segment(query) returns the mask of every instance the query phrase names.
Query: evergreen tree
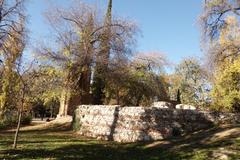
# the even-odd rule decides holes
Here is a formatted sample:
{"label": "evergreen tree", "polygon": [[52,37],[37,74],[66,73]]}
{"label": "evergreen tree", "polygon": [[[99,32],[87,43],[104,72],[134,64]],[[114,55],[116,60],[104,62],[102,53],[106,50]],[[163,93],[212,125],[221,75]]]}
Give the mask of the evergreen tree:
{"label": "evergreen tree", "polygon": [[104,25],[104,29],[102,34],[101,37],[100,51],[98,55],[97,54],[97,59],[94,76],[93,89],[93,93],[94,103],[97,104],[103,104],[104,102],[104,90],[106,83],[106,75],[108,71],[108,67],[110,54],[111,45],[110,47],[111,36],[111,32],[112,14],[112,0],[109,0],[107,12],[105,19]]}
{"label": "evergreen tree", "polygon": [[181,104],[181,96],[180,89],[178,89],[177,92],[177,103]]}

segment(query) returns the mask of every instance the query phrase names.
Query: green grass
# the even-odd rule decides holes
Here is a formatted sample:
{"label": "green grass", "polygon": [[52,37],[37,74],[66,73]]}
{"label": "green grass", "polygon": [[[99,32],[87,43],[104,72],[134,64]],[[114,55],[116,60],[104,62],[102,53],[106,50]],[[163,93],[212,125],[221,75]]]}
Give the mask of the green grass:
{"label": "green grass", "polygon": [[22,131],[19,138],[18,150],[11,150],[14,132],[0,131],[0,159],[67,159],[75,159],[98,160],[179,160],[183,159],[200,160],[214,159],[217,160],[215,153],[219,153],[220,151],[224,151],[224,154],[227,155],[228,159],[240,159],[240,143],[239,132],[233,133],[222,138],[214,140],[210,139],[217,133],[231,129],[234,127],[226,127],[222,128],[215,128],[179,138],[175,138],[157,142],[120,144],[115,142],[99,141],[78,136],[71,131],[59,129],[38,130],[32,131]]}

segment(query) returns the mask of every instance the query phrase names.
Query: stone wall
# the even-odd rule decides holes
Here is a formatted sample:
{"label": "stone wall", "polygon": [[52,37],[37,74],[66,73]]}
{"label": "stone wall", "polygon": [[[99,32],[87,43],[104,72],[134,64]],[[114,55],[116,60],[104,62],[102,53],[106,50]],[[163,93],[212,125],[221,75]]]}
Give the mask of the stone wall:
{"label": "stone wall", "polygon": [[112,140],[120,142],[133,142],[138,141],[157,140],[169,137],[178,135],[186,132],[190,132],[208,127],[215,123],[240,123],[240,115],[228,113],[200,112],[193,110],[174,109],[153,107],[124,107],[116,106],[94,105],[80,105],[75,112],[74,121],[74,126],[78,133],[84,136],[98,138],[96,139]]}

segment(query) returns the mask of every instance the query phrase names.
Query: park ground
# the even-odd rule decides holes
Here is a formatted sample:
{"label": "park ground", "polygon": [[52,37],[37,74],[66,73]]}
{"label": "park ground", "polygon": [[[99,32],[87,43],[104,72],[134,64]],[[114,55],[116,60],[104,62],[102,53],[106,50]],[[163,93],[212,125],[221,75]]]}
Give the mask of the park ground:
{"label": "park ground", "polygon": [[179,160],[183,159],[198,160],[206,160],[210,159],[219,160],[223,160],[227,159],[232,160],[240,160],[240,125],[230,125],[220,126],[186,135],[181,137],[177,137],[160,141],[150,142],[128,143],[122,144],[114,142],[102,141],[81,137],[71,130],[70,123],[68,122],[52,122],[36,123],[36,122],[29,126],[23,127],[20,134],[18,148],[15,150],[12,149],[14,130],[4,130],[0,131],[0,159],[18,159],[16,160],[25,159],[62,159],[105,160]]}

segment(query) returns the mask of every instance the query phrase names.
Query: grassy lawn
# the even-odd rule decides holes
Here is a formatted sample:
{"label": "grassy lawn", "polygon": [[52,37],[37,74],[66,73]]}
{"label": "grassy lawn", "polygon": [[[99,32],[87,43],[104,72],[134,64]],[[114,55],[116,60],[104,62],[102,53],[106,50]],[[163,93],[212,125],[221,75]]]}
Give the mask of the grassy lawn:
{"label": "grassy lawn", "polygon": [[41,129],[26,129],[20,134],[18,149],[14,150],[11,149],[13,138],[13,131],[0,131],[0,159],[75,159],[98,160],[155,160],[162,159],[171,160],[186,159],[197,160],[216,159],[214,160],[223,159],[240,159],[240,126],[226,126],[221,128],[214,128],[206,131],[202,131],[186,136],[167,140],[148,143],[141,143],[121,144],[113,142],[101,141],[80,137],[70,130],[66,128],[59,127],[55,128],[54,127]]}

